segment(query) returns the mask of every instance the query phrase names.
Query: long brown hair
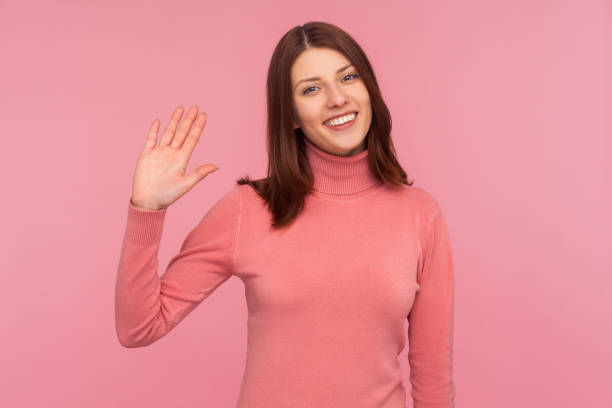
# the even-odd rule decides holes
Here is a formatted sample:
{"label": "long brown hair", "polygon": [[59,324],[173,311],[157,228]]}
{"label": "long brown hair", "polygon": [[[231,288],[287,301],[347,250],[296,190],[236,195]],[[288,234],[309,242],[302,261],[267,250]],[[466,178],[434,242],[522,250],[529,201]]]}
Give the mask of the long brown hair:
{"label": "long brown hair", "polygon": [[397,161],[394,147],[391,138],[391,115],[382,98],[379,87],[369,60],[357,42],[347,33],[335,25],[323,22],[309,22],[301,26],[297,26],[288,31],[281,39],[274,50],[268,70],[267,81],[267,135],[268,169],[266,178],[253,180],[246,176],[237,180],[238,185],[249,184],[266,203],[273,216],[272,227],[279,229],[289,225],[303,210],[306,195],[312,193],[314,177],[305,150],[304,134],[301,128],[294,129],[292,122],[297,116],[292,96],[290,71],[295,61],[302,52],[311,47],[329,48],[340,52],[354,65],[365,84],[369,93],[372,111],[372,122],[367,135],[368,162],[373,173],[390,185],[397,186],[403,184],[411,186],[415,181],[408,182],[405,172]]}

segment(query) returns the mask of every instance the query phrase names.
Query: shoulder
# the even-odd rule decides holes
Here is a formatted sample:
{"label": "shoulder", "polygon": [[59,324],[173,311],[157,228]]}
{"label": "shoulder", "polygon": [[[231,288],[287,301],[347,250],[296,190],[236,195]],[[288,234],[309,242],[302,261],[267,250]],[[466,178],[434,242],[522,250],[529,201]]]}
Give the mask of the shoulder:
{"label": "shoulder", "polygon": [[218,197],[203,215],[200,224],[206,223],[209,224],[225,224],[230,220],[234,220],[238,218],[241,210],[241,194],[239,186],[234,186],[222,190],[220,194],[218,193]]}
{"label": "shoulder", "polygon": [[421,187],[415,186],[402,185],[400,191],[403,206],[407,206],[422,222],[425,225],[429,224],[437,215],[441,213],[441,206],[434,194]]}
{"label": "shoulder", "polygon": [[220,207],[225,208],[227,207],[234,208],[240,204],[241,198],[241,194],[240,186],[234,185],[221,192],[221,194],[212,207]]}

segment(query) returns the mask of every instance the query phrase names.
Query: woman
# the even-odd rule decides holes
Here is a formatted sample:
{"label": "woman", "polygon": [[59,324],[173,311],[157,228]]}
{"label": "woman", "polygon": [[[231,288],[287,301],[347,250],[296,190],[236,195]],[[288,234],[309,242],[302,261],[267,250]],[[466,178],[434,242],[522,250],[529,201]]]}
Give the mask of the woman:
{"label": "woman", "polygon": [[358,44],[337,26],[314,21],[287,31],[275,48],[267,78],[269,176],[260,180],[241,179],[209,209],[195,228],[187,236],[178,254],[173,257],[161,279],[157,274],[157,256],[166,208],[217,168],[205,164],[186,177],[187,163],[207,120],[194,106],[178,127],[183,108],[177,108],[157,146],[158,119],[154,121],[136,167],[116,285],[116,325],[119,342],[126,347],[147,346],[167,334],[218,287],[233,275],[243,280],[249,313],[247,359],[237,407],[348,407],[405,407],[406,393],[397,356],[403,349],[408,328],[411,393],[415,407],[454,407],[455,388],[452,377],[454,278],[449,232],[440,207],[432,195],[406,181],[406,175],[396,159],[390,135],[391,121],[369,61]]}

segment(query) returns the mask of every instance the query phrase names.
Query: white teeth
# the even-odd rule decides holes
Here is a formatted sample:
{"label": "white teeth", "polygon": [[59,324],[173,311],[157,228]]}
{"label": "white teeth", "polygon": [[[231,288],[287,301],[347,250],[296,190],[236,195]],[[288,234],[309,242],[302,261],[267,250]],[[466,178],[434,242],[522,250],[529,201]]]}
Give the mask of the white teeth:
{"label": "white teeth", "polygon": [[325,122],[325,124],[329,126],[334,126],[338,125],[343,124],[352,120],[353,120],[356,115],[355,113],[353,113]]}

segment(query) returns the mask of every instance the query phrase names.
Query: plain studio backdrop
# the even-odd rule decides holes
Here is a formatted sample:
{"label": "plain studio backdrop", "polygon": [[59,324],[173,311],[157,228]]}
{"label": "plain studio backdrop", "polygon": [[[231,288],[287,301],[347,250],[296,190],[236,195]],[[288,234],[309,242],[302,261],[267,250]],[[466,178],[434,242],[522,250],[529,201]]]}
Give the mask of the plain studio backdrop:
{"label": "plain studio backdrop", "polygon": [[[2,131],[2,270],[0,406],[7,407],[232,407],[236,403],[245,361],[247,312],[242,282],[234,277],[225,283],[168,335],[146,348],[130,349],[120,346],[115,333],[114,286],[135,165],[153,118],[159,118],[164,129],[175,106],[197,104],[209,120],[187,170],[209,162],[221,167],[168,209],[159,257],[160,274],[205,211],[245,173],[255,178],[265,176],[265,77],[273,48],[287,29],[311,21],[329,21],[353,35],[370,58],[393,119],[392,137],[402,164],[415,183],[437,197],[444,210],[453,244],[456,282],[454,369],[457,407],[611,407],[612,281],[612,249],[611,2],[606,0],[426,1],[369,2],[188,1],[178,2],[0,1],[0,127]],[[406,348],[399,357],[409,390]]]}

